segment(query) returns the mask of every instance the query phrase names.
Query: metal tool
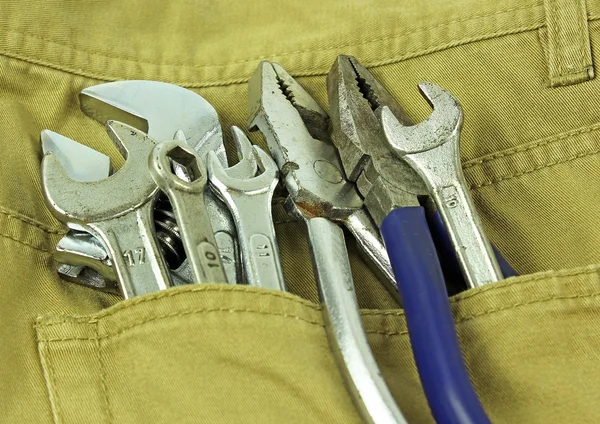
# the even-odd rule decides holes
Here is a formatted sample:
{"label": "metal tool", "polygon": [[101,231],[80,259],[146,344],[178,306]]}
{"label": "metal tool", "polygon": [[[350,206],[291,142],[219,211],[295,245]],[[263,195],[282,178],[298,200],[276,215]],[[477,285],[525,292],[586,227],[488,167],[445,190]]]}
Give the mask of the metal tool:
{"label": "metal tool", "polygon": [[[217,195],[227,204],[232,215],[236,226],[246,280],[249,285],[284,291],[285,284],[279,256],[279,251],[272,220],[271,203],[273,194],[279,180],[279,174],[277,166],[268,154],[255,145],[253,151],[260,169],[260,174],[255,176],[256,172],[245,175],[238,171],[230,172],[231,168],[225,169],[213,152],[209,153],[208,160],[208,170],[210,183]],[[241,140],[241,130],[238,134],[240,144],[250,144],[249,140]]]}
{"label": "metal tool", "polygon": [[379,227],[388,212],[398,207],[419,205],[418,196],[428,195],[427,188],[419,176],[410,166],[399,160],[387,146],[378,118],[373,112],[382,104],[386,104],[398,118],[407,124],[411,122],[400,106],[369,72],[352,56],[338,56],[327,77],[328,98],[331,116],[332,139],[339,151],[344,169],[350,180],[355,181],[369,212]]}
{"label": "metal tool", "polygon": [[401,423],[405,421],[388,389],[370,349],[362,324],[354,290],[350,267],[342,231],[331,219],[347,222],[347,218],[363,206],[354,186],[346,181],[340,167],[335,149],[329,142],[327,136],[327,115],[304,89],[280,66],[274,63],[262,62],[250,80],[249,93],[249,127],[260,130],[265,137],[272,155],[281,171],[289,196],[285,206],[289,212],[306,223],[310,249],[331,345],[358,408],[367,422],[386,423]]}
{"label": "metal tool", "polygon": [[154,237],[153,204],[159,190],[147,170],[148,157],[154,146],[154,141],[145,134],[125,124],[113,121],[107,121],[107,132],[116,146],[127,159],[122,168],[110,177],[100,181],[90,182],[76,181],[69,177],[53,153],[45,154],[42,163],[42,178],[45,198],[50,209],[59,220],[66,223],[73,222],[87,227],[102,240],[107,249],[120,283],[121,291],[125,298],[136,296],[167,288],[170,284],[169,271]]}
{"label": "metal tool", "polygon": [[[204,161],[208,151],[215,151],[222,163],[227,165],[220,126],[216,112],[213,107],[200,96],[190,91],[174,85],[152,81],[122,81],[85,88],[79,96],[82,110],[102,123],[111,118],[120,120],[148,133],[150,137],[160,140],[169,140],[177,130],[183,130],[188,145],[197,150]],[[244,281],[236,243],[235,227],[226,207],[207,189],[205,195],[208,208],[228,282],[233,283]],[[183,251],[177,226],[168,203],[159,200],[155,210],[156,227],[160,243],[171,264],[176,266],[180,263]],[[70,145],[53,143],[57,146],[52,150],[57,153],[62,164],[68,167],[68,163],[72,162],[79,176],[74,176],[75,179],[89,180],[90,175],[96,175],[97,180],[108,176],[109,167],[102,161],[105,156],[93,151],[97,157],[92,161],[85,163],[76,155],[77,149]],[[191,271],[188,264],[185,260],[180,266],[172,271],[174,284],[182,284],[191,282]],[[85,257],[86,247],[72,242],[73,250],[67,255],[63,255],[62,259],[72,264],[81,262],[76,256],[80,253]],[[82,283],[93,286],[102,278],[96,277],[91,281]],[[59,266],[59,271],[71,269]],[[176,168],[177,174],[181,176],[181,170]],[[105,274],[104,278],[111,278],[110,274]],[[53,133],[53,138],[60,135]],[[93,274],[87,271],[86,276]]]}
{"label": "metal tool", "polygon": [[266,139],[271,153],[280,168],[288,191],[294,202],[302,208],[308,216],[324,217],[343,224],[353,234],[361,250],[369,260],[391,294],[399,301],[392,270],[382,241],[377,226],[363,207],[363,203],[354,185],[346,180],[335,146],[331,142],[328,135],[328,115],[306,91],[280,66],[274,63],[262,62],[259,69],[251,79],[249,87],[249,129],[260,128]]}
{"label": "metal tool", "polygon": [[[406,125],[410,122],[398,104],[370,73],[353,57],[339,56],[328,77],[328,90],[332,107],[334,138],[346,159],[345,166],[352,170],[358,180],[367,180],[370,184],[359,185],[367,203],[379,222],[401,295],[416,364],[432,412],[437,422],[489,422],[470,381],[461,353],[455,330],[442,268],[437,252],[441,252],[449,264],[457,262],[453,243],[448,241],[449,237],[438,212],[433,213],[429,219],[418,197],[430,194],[426,186],[418,182],[421,178],[389,148],[378,114],[382,108],[389,106],[387,110]],[[432,235],[440,242],[441,246],[434,245]]]}
{"label": "metal tool", "polygon": [[[422,200],[430,195],[429,187],[407,161],[401,160],[389,146],[379,119],[379,111],[385,107],[396,120],[406,126],[411,125],[411,121],[406,115],[402,108],[385,88],[353,56],[338,56],[327,78],[329,101],[332,117],[333,140],[339,149],[346,172],[354,178],[363,197],[367,208],[379,226],[387,215],[396,208],[421,206]],[[464,253],[463,246],[456,237],[452,237],[453,243],[438,245],[444,271],[457,269],[455,263],[459,262],[467,285],[473,287],[478,284],[466,276],[472,274],[465,269],[465,262],[456,258]],[[443,240],[447,238],[446,234],[447,230],[441,225],[432,225],[431,229],[436,239]],[[508,275],[515,275],[513,271],[498,253],[499,259]],[[439,212],[433,208],[431,212],[435,224],[439,213],[443,214],[441,208]],[[458,163],[458,149],[454,159]],[[458,169],[462,173],[459,164]]]}
{"label": "metal tool", "polygon": [[390,149],[412,167],[426,183],[429,191],[436,204],[450,235],[467,281],[471,288],[498,281],[503,278],[492,248],[483,231],[480,220],[467,190],[459,155],[459,137],[462,124],[462,110],[456,99],[449,93],[438,86],[430,83],[420,83],[419,88],[433,108],[432,114],[423,122],[413,126],[404,126],[385,105],[381,110],[381,123]]}
{"label": "metal tool", "polygon": [[[195,283],[220,282],[225,282],[225,277],[212,228],[204,200],[204,191],[207,180],[206,168],[198,155],[183,142],[174,140],[161,142],[154,147],[148,159],[148,166],[153,179],[162,192],[166,194],[170,201],[178,223],[188,260],[191,266]],[[186,178],[183,179],[175,174],[174,169],[175,164],[185,173]]]}

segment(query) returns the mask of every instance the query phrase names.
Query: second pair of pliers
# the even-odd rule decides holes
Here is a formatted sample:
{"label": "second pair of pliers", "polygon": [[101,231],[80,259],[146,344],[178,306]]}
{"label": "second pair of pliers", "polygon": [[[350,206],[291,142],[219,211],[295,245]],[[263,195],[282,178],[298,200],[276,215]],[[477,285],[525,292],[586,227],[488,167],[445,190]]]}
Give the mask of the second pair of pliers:
{"label": "second pair of pliers", "polygon": [[[472,386],[462,358],[449,305],[445,279],[462,279],[458,256],[464,256],[464,252],[457,251],[439,214],[427,197],[431,194],[422,177],[391,146],[389,129],[381,122],[384,115],[398,124],[394,128],[406,128],[405,133],[413,135],[410,119],[391,95],[353,56],[340,56],[334,64],[327,81],[332,118],[333,140],[339,150],[346,174],[356,183],[370,213],[381,228],[394,270],[399,291],[401,295],[415,360],[427,399],[436,421],[446,423],[485,423],[489,421]],[[437,102],[452,104],[448,109],[455,112],[453,122],[459,131],[462,120],[461,109],[449,94],[433,84],[423,83],[420,88],[433,106]],[[445,115],[427,136],[433,140],[447,131],[455,131],[453,126],[445,127]],[[505,277],[515,275],[513,270],[496,251],[501,270]],[[476,285],[467,271],[467,285]],[[435,117],[440,117],[441,110],[436,112]],[[428,212],[420,203],[427,205]],[[411,140],[416,143],[425,140]]]}

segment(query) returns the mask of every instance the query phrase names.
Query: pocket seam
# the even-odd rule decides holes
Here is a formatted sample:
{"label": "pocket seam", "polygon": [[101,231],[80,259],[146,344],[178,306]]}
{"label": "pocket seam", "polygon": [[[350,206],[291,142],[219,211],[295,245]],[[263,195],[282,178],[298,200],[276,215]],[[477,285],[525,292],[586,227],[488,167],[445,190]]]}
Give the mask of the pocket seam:
{"label": "pocket seam", "polygon": [[95,340],[95,346],[97,354],[98,364],[100,371],[100,378],[102,389],[102,394],[105,406],[106,416],[106,420],[108,424],[113,423],[111,407],[109,400],[108,393],[108,389],[106,369],[104,361],[102,355],[101,345],[99,337],[99,322],[97,322],[95,326],[96,339]]}
{"label": "pocket seam", "polygon": [[[125,327],[114,333],[108,333],[102,336],[96,331],[96,336],[90,337],[71,337],[51,338],[37,339],[41,342],[58,342],[74,340],[86,340],[84,341],[106,339],[115,337],[131,329],[139,326],[148,323],[166,318],[170,318],[198,314],[217,312],[226,312],[231,314],[242,313],[247,313],[270,316],[277,316],[294,319],[296,321],[302,321],[306,323],[323,327],[326,325],[323,322],[313,321],[295,314],[288,314],[284,313],[258,310],[248,308],[244,309],[224,308],[205,308],[186,311],[180,311],[176,313],[158,315],[144,320],[137,321],[126,327]],[[47,325],[36,325],[36,327],[45,328],[50,326],[63,324],[69,320],[58,323],[50,323]],[[101,321],[89,322],[86,323],[96,325]],[[78,322],[78,324],[84,324],[87,322]],[[183,293],[190,293],[188,291]]]}
{"label": "pocket seam", "polygon": [[167,290],[150,294],[149,297],[144,296],[119,303],[90,317],[86,316],[58,316],[54,314],[43,315],[38,317],[36,327],[43,320],[47,318],[56,318],[57,321],[41,324],[44,328],[69,322],[95,324],[102,318],[111,316],[120,311],[137,305],[155,301],[165,298],[175,297],[189,293],[200,292],[243,292],[258,296],[264,296],[282,298],[311,308],[320,311],[321,308],[317,305],[290,293],[285,292],[254,290],[249,286],[243,286],[220,284],[213,286],[208,286],[200,285],[197,287],[187,288],[183,291],[175,291]]}

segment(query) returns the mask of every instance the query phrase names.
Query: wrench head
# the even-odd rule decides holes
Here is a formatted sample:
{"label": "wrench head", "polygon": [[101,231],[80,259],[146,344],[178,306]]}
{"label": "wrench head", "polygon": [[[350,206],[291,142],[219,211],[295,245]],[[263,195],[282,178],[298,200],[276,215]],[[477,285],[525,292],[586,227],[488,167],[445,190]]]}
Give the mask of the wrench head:
{"label": "wrench head", "polygon": [[427,82],[423,82],[418,85],[421,93],[433,109],[431,115],[424,121],[415,125],[407,126],[400,122],[388,107],[382,107],[380,114],[380,119],[386,138],[389,147],[400,157],[416,153],[432,150],[450,141],[458,142],[459,133],[462,126],[462,110],[456,98],[448,92],[435,84]]}
{"label": "wrench head", "polygon": [[109,136],[119,150],[124,154],[126,161],[122,168],[111,176],[101,181],[83,182],[74,180],[70,177],[52,152],[47,152],[42,161],[42,179],[45,198],[50,209],[60,221],[67,223],[73,221],[84,225],[89,223],[117,217],[128,212],[153,199],[158,189],[147,170],[147,164],[148,156],[156,143],[144,133],[128,125],[114,121],[108,121],[106,125]]}
{"label": "wrench head", "polygon": [[219,197],[226,198],[227,194],[233,192],[244,193],[250,195],[268,192],[273,192],[279,180],[279,170],[273,159],[263,150],[257,146],[253,146],[253,154],[255,155],[260,172],[259,175],[253,176],[249,175],[245,177],[235,177],[229,174],[229,169],[225,169],[214,152],[209,152],[207,167],[208,171],[209,180]]}
{"label": "wrench head", "polygon": [[[184,142],[175,140],[168,140],[156,144],[148,157],[148,168],[157,186],[165,193],[174,190],[202,195],[207,181],[207,174],[205,170],[204,162],[200,159],[199,155]],[[177,175],[175,171],[175,164],[184,171],[185,179]]]}
{"label": "wrench head", "polygon": [[103,124],[108,120],[117,120],[128,124],[147,134],[155,140],[171,140],[176,131],[183,130],[188,145],[198,152],[204,161],[208,151],[215,151],[223,164],[227,164],[225,149],[223,143],[221,128],[216,111],[203,97],[187,89],[171,84],[155,81],[132,80],[107,83],[89,87],[80,92],[80,108],[89,116]]}

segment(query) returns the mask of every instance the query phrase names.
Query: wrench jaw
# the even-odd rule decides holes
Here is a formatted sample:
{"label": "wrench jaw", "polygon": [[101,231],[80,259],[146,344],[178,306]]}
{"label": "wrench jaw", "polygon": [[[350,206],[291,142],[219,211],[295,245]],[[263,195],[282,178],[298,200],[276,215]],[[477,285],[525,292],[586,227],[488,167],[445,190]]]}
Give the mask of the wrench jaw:
{"label": "wrench jaw", "polygon": [[153,229],[152,208],[158,189],[148,172],[144,172],[147,168],[147,159],[155,143],[143,133],[125,124],[109,121],[107,125],[107,131],[115,144],[129,156],[122,168],[111,176],[103,180],[94,182],[83,182],[75,181],[68,176],[53,153],[49,152],[42,161],[42,176],[46,201],[59,220],[66,223],[71,221],[88,226],[93,234],[105,243],[125,298],[167,288],[170,284],[167,268],[157,244],[152,235]]}
{"label": "wrench jaw", "polygon": [[258,147],[254,145],[253,150],[260,173],[254,177],[250,175],[240,178],[229,175],[229,169],[225,170],[215,154],[211,152],[208,157],[208,166],[209,180],[213,190],[229,208],[234,219],[238,235],[242,261],[244,267],[246,282],[250,285],[277,290],[285,291],[285,283],[279,257],[276,237],[272,221],[271,203],[274,191],[279,181],[279,171],[277,165],[269,155]]}
{"label": "wrench jaw", "polygon": [[193,92],[178,86],[162,82],[138,80],[106,83],[86,88],[79,95],[82,111],[102,124],[109,120],[115,120],[127,123],[157,140],[170,140],[176,130],[181,129],[187,136],[187,144],[201,153],[203,159],[209,150],[216,151],[221,160],[226,164],[226,154],[222,140],[222,132],[216,111],[204,98]]}
{"label": "wrench jaw", "polygon": [[[42,176],[45,198],[50,208],[61,222],[72,222],[84,224],[92,220],[100,220],[108,216],[116,216],[124,214],[146,202],[154,197],[158,189],[149,175],[132,176],[145,162],[147,157],[155,143],[143,133],[125,124],[109,120],[107,124],[107,131],[113,142],[124,154],[127,160],[120,170],[106,179],[99,182],[82,182],[71,179],[54,154],[50,152],[45,155],[42,161]],[[142,194],[133,202],[128,190],[122,188],[130,186],[136,184],[136,192]],[[123,205],[130,205],[128,209],[123,210]],[[103,198],[103,203],[97,200]],[[105,195],[111,193],[110,197]]]}
{"label": "wrench jaw", "polygon": [[380,112],[380,118],[387,142],[388,147],[400,157],[433,149],[450,140],[457,140],[462,127],[463,117],[462,110],[456,98],[448,92],[435,84],[424,82],[419,84],[419,90],[434,110],[426,120],[416,125],[408,126],[398,120],[389,107],[383,107]]}
{"label": "wrench jaw", "polygon": [[279,181],[279,169],[271,157],[258,146],[253,146],[253,153],[256,158],[260,174],[253,177],[240,178],[229,175],[229,169],[225,169],[214,152],[209,152],[208,161],[208,172],[210,184],[215,190],[219,197],[226,203],[233,196],[240,193],[245,193],[250,195],[273,192]]}

